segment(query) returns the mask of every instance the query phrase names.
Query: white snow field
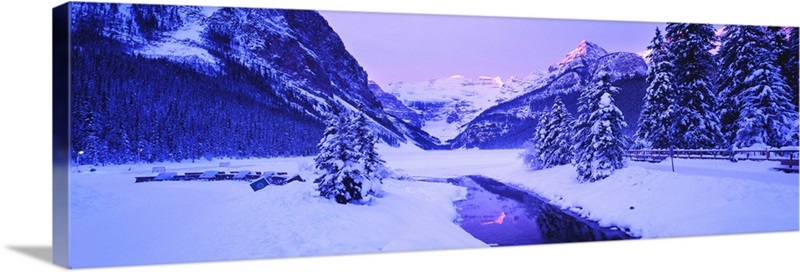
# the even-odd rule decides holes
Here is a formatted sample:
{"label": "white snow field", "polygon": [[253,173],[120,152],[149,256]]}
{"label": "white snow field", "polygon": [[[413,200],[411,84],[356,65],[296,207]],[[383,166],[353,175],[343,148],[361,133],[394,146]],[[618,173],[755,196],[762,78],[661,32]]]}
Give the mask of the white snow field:
{"label": "white snow field", "polygon": [[[82,173],[72,172],[70,188],[70,257],[74,267],[87,267],[345,254],[396,251],[488,247],[458,226],[456,222],[458,215],[453,202],[465,198],[466,190],[449,184],[419,182],[392,179],[383,181],[384,195],[367,206],[343,205],[318,197],[312,180],[316,177],[310,170],[312,157],[291,158],[199,161],[195,163],[161,163],[96,167],[97,171],[88,173],[89,166],[81,166]],[[381,146],[380,151],[388,166],[403,174],[413,177],[452,177],[479,174],[531,190],[555,204],[607,226],[619,226],[634,235],[646,238],[798,230],[798,175],[773,171],[774,162],[675,160],[676,173],[671,173],[669,160],[658,164],[632,162],[606,179],[593,183],[576,183],[574,167],[567,165],[539,171],[526,170],[517,155],[523,150],[475,150],[423,151],[413,147],[393,148]],[[134,183],[134,176],[150,175],[153,166],[164,166],[174,172],[217,170],[287,171],[300,173],[308,182],[295,182],[282,186],[269,186],[254,193],[245,181],[175,181]],[[220,161],[231,161],[231,167],[218,167]]]}
{"label": "white snow field", "polygon": [[151,175],[152,166],[165,166],[167,171],[240,170],[297,172],[300,164],[314,161],[311,157],[284,159],[230,160],[231,168],[219,167],[219,160],[193,163],[174,163],[96,167],[97,171],[88,172],[89,166],[84,166],[81,173],[72,172],[70,188],[70,256],[73,267],[89,267],[307,256],[418,250],[446,249],[488,246],[470,235],[456,224],[457,214],[452,202],[466,197],[466,189],[447,184],[386,180],[383,186],[384,194],[369,206],[342,205],[318,196],[311,172],[299,172],[306,182],[294,182],[281,186],[271,185],[254,193],[247,181],[173,181],[134,183],[136,176]]}

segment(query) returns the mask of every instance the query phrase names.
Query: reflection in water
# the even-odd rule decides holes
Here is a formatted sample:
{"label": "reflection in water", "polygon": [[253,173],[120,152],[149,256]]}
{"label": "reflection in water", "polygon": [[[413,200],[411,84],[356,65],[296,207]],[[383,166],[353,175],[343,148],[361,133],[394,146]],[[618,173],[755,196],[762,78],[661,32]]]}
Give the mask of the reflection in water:
{"label": "reflection in water", "polygon": [[567,213],[535,196],[528,192],[521,190],[482,176],[470,176],[454,179],[448,179],[447,182],[466,187],[468,191],[467,199],[457,202],[461,219],[460,226],[478,239],[492,245],[504,246],[585,241],[631,239],[628,235],[618,230],[599,227],[595,222],[589,221]]}
{"label": "reflection in water", "polygon": [[546,215],[537,217],[537,223],[542,231],[545,241],[550,242],[573,242],[588,241],[613,240],[632,239],[630,236],[621,231],[604,228],[599,227],[595,222],[579,219],[572,215],[567,214],[561,210],[551,205],[543,205],[542,213]]}
{"label": "reflection in water", "polygon": [[503,224],[503,222],[506,216],[506,214],[505,212],[501,212],[501,215],[494,220],[490,221],[483,222],[481,223],[482,225],[495,224]]}

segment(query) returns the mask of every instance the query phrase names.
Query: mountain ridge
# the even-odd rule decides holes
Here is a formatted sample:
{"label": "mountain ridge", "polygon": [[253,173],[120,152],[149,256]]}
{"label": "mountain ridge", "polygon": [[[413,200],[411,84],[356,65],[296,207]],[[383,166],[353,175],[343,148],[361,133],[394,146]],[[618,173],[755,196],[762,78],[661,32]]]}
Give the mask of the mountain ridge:
{"label": "mountain ridge", "polygon": [[[438,141],[417,128],[387,114],[381,103],[369,88],[367,75],[323,17],[314,11],[265,9],[76,2],[70,3],[73,56],[77,62],[88,64],[76,71],[86,82],[74,83],[75,115],[80,116],[72,126],[76,134],[72,144],[78,149],[107,150],[111,148],[135,153],[147,144],[155,160],[177,160],[207,156],[243,156],[271,154],[306,155],[314,152],[313,147],[321,137],[325,119],[337,108],[352,111],[363,111],[372,129],[381,140],[391,145],[410,143],[426,148],[436,148]],[[265,138],[264,126],[290,128],[295,126],[287,121],[293,118],[300,118],[313,124],[285,136],[306,143],[301,151]],[[194,136],[185,135],[194,127],[205,127],[204,123],[227,123],[253,122],[258,126],[236,126],[240,131],[228,136],[205,134]],[[131,96],[124,99],[141,107],[128,109],[130,118],[162,132],[157,133],[123,125],[126,121],[112,113],[130,107],[118,99],[91,100],[87,97],[111,97],[120,95]],[[207,92],[216,99],[204,102],[210,106],[198,108],[191,91],[217,87]],[[204,155],[176,150],[191,150],[193,140],[212,144],[214,151]],[[253,141],[239,138],[254,133],[264,146],[248,147],[243,143]],[[175,76],[171,78],[156,77],[163,82],[153,82],[144,74],[155,71]],[[127,58],[126,64],[152,67],[118,67],[106,59]],[[254,120],[264,109],[270,109],[276,118]],[[132,157],[111,159],[94,154],[100,162],[124,162]],[[120,77],[127,69],[139,73],[127,75],[128,84]],[[186,82],[185,78],[194,78],[194,82],[206,82],[205,87]],[[124,84],[140,85],[135,90],[121,89]],[[121,133],[136,141],[116,139]],[[230,137],[236,144],[218,144]],[[181,120],[178,124],[162,123],[176,118]],[[274,152],[270,149],[285,149],[287,152]],[[173,86],[171,91],[158,86]],[[224,87],[213,82],[227,82]],[[95,50],[102,54],[85,54]],[[102,66],[106,71],[93,70]]]}
{"label": "mountain ridge", "polygon": [[[524,77],[509,77],[503,81],[500,77],[481,76],[474,78],[469,78],[459,75],[417,82],[392,82],[385,88],[385,92],[394,95],[394,99],[401,101],[421,118],[421,129],[449,144],[451,148],[472,147],[490,147],[483,142],[494,142],[501,135],[511,133],[519,134],[518,139],[506,144],[499,144],[498,147],[521,147],[526,134],[535,127],[538,116],[548,108],[555,96],[564,96],[565,103],[573,103],[567,107],[575,114],[577,95],[595,80],[594,75],[603,72],[610,75],[612,82],[627,86],[622,94],[633,98],[622,98],[623,107],[630,124],[628,131],[634,127],[639,114],[635,108],[638,103],[627,101],[643,97],[643,81],[647,71],[647,65],[641,55],[625,52],[617,52],[609,53],[600,46],[590,41],[582,40],[577,46],[545,71],[533,72]],[[496,120],[490,122],[491,116],[502,116]],[[529,104],[538,104],[534,107],[524,107]]]}
{"label": "mountain ridge", "polygon": [[581,91],[597,80],[596,75],[602,72],[611,75],[611,83],[623,89],[615,100],[625,116],[628,126],[624,133],[631,135],[635,131],[645,89],[647,85],[645,81],[647,65],[644,59],[635,53],[621,52],[608,53],[596,44],[584,40],[563,59],[549,68],[547,73],[540,78],[537,85],[533,85],[521,95],[487,109],[464,126],[464,130],[448,143],[454,148],[521,148],[531,137],[541,115],[550,109],[555,98],[560,97],[572,114],[577,114],[577,100]]}
{"label": "mountain ridge", "polygon": [[394,82],[385,87],[385,92],[392,95],[420,116],[420,128],[435,137],[443,141],[448,140],[457,135],[460,127],[482,111],[491,106],[517,95],[518,89],[508,88],[500,77],[481,76],[473,78],[469,78],[459,75],[454,75],[448,77],[418,82]]}

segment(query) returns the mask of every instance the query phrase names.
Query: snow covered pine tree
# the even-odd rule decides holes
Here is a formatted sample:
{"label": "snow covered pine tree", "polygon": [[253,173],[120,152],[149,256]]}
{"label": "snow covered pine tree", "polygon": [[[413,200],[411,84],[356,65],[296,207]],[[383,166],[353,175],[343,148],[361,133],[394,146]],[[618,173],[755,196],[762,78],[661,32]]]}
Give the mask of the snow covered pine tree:
{"label": "snow covered pine tree", "polygon": [[767,31],[770,38],[771,49],[776,57],[775,66],[778,67],[786,82],[792,92],[792,105],[798,105],[798,95],[800,95],[798,91],[798,76],[800,76],[798,72],[798,54],[800,54],[800,41],[798,41],[798,32],[800,28],[796,27],[767,27]]}
{"label": "snow covered pine tree", "polygon": [[521,155],[525,164],[531,169],[536,170],[544,169],[567,164],[572,160],[571,129],[574,120],[559,96],[557,96],[550,112],[543,113],[532,139],[528,143],[526,149]]}
{"label": "snow covered pine tree", "polygon": [[375,145],[377,140],[375,136],[369,128],[366,120],[366,116],[362,113],[358,113],[353,121],[349,130],[354,140],[354,147],[360,158],[359,164],[364,168],[364,182],[361,187],[366,190],[366,195],[373,195],[377,196],[381,194],[382,190],[382,179],[386,177],[388,172],[385,166],[385,162],[377,152]]}
{"label": "snow covered pine tree", "polygon": [[774,50],[775,42],[770,42],[775,34],[784,35],[780,32],[770,32],[767,28],[759,26],[744,26],[730,25],[725,27],[719,54],[720,70],[718,81],[721,88],[720,99],[727,104],[720,109],[723,132],[729,145],[740,148],[745,148],[757,145],[779,147],[794,145],[793,140],[797,125],[797,106],[791,103],[792,93],[784,78],[776,61],[780,50]]}
{"label": "snow covered pine tree", "polygon": [[520,155],[522,158],[524,163],[529,169],[536,170],[540,170],[545,168],[542,158],[543,156],[543,141],[547,133],[547,125],[549,122],[549,113],[544,112],[540,115],[538,124],[536,128],[533,136],[526,144],[526,150]]}
{"label": "snow covered pine tree", "polygon": [[674,75],[676,102],[675,118],[669,131],[673,143],[676,147],[690,149],[714,148],[721,145],[722,141],[719,118],[716,112],[717,106],[716,90],[712,81],[712,75],[715,70],[715,64],[713,56],[710,50],[715,47],[716,38],[714,26],[707,24],[692,24],[668,23],[665,29],[665,47],[669,50],[673,67]]}
{"label": "snow covered pine tree", "polygon": [[664,40],[659,29],[657,27],[655,31],[655,36],[648,47],[652,51],[648,56],[650,63],[647,77],[648,87],[645,94],[643,108],[638,122],[638,126],[635,136],[636,145],[646,148],[667,149],[673,143],[670,137],[669,128],[673,122],[675,111],[675,87],[673,81],[674,76],[672,64],[670,61],[669,51],[664,48]]}
{"label": "snow covered pine tree", "polygon": [[719,89],[719,100],[724,106],[719,108],[718,112],[720,117],[721,125],[721,131],[725,139],[725,145],[730,146],[736,137],[736,133],[739,129],[737,120],[741,114],[742,109],[741,96],[743,85],[741,84],[752,72],[755,66],[754,61],[757,61],[756,55],[760,54],[757,49],[762,46],[754,46],[758,39],[761,43],[766,42],[763,37],[758,38],[753,35],[761,35],[756,32],[763,32],[755,28],[736,25],[728,25],[723,28],[723,33],[721,36],[721,45],[717,57],[719,68],[719,74],[717,78],[717,85]]}
{"label": "snow covered pine tree", "polygon": [[362,181],[363,169],[359,169],[358,164],[359,157],[347,133],[350,114],[334,114],[330,118],[321,140],[318,146],[319,152],[315,159],[315,167],[323,173],[313,182],[318,183],[318,190],[320,195],[329,199],[334,199],[337,203],[345,204],[362,199]]}
{"label": "snow covered pine tree", "polygon": [[319,145],[319,152],[315,159],[315,167],[323,173],[314,182],[319,184],[317,189],[321,196],[332,199],[341,204],[353,203],[358,205],[370,195],[378,195],[381,191],[382,175],[385,171],[384,162],[375,149],[375,138],[366,123],[366,118],[362,115],[356,116],[342,109],[339,114],[331,115]]}
{"label": "snow covered pine tree", "polygon": [[622,129],[627,126],[621,111],[614,105],[612,95],[619,93],[619,88],[611,85],[608,74],[601,74],[599,80],[582,93],[579,99],[579,115],[575,127],[577,131],[573,139],[575,154],[573,162],[578,173],[578,180],[582,182],[594,182],[608,177],[616,170],[624,167],[623,163],[625,148],[629,141],[622,133]]}
{"label": "snow covered pine tree", "polygon": [[544,167],[549,168],[556,166],[568,164],[571,162],[573,156],[572,151],[572,137],[571,133],[574,120],[572,116],[567,110],[560,97],[556,97],[550,113],[550,117],[546,126],[547,132],[544,139],[545,145],[542,150]]}
{"label": "snow covered pine tree", "polygon": [[555,166],[569,164],[572,158],[571,129],[573,122],[572,116],[567,110],[560,97],[556,97],[551,110],[544,119],[544,124],[537,129],[538,139],[539,143],[535,152],[539,154],[539,162],[542,169],[551,168]]}

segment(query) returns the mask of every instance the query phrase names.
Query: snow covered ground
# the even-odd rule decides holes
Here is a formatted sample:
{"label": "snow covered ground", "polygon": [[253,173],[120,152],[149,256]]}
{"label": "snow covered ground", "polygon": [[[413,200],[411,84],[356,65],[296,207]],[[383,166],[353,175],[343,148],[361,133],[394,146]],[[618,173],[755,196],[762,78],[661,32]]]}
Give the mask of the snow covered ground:
{"label": "snow covered ground", "polygon": [[304,163],[312,163],[312,157],[287,159],[232,160],[230,168],[218,167],[219,161],[208,162],[96,167],[97,171],[89,173],[88,166],[82,166],[82,173],[72,173],[70,193],[70,253],[74,267],[107,266],[325,255],[477,247],[488,247],[453,222],[458,216],[452,201],[465,198],[466,189],[447,184],[386,180],[383,188],[386,194],[371,206],[343,205],[316,196],[316,185],[309,180],[314,175],[309,172],[299,172],[309,182],[295,182],[282,186],[269,186],[255,193],[245,181],[177,181],[134,183],[134,176],[151,175],[152,166],[165,166],[167,170],[180,172],[210,170],[298,171]]}
{"label": "snow covered ground", "polygon": [[[200,181],[134,183],[134,176],[150,175],[152,166],[165,166],[168,171],[239,170],[298,172],[309,181],[315,177],[309,170],[312,157],[280,159],[222,160],[231,162],[231,168],[218,167],[220,160],[210,162],[151,164],[98,167],[96,172],[87,172],[88,166],[82,166],[82,173],[72,173],[70,195],[71,199],[70,248],[75,267],[226,260],[476,247],[487,247],[455,224],[457,212],[452,202],[465,197],[466,189],[446,184],[401,180],[385,180],[385,195],[370,206],[343,205],[318,197],[311,182],[296,182],[281,186],[271,186],[254,193],[245,181]],[[647,238],[798,230],[798,175],[771,171],[777,162],[719,161],[675,160],[676,173],[671,173],[669,160],[659,164],[633,163],[604,180],[581,184],[574,181],[576,173],[570,165],[539,171],[527,171],[518,158],[519,150],[477,150],[421,151],[414,147],[396,148],[381,147],[381,152],[389,167],[410,177],[451,177],[478,174],[530,189],[554,203],[607,226],[616,226],[629,229],[632,234]]]}
{"label": "snow covered ground", "polygon": [[414,153],[390,152],[385,156],[392,167],[403,169],[408,175],[443,177],[473,174],[484,175],[505,183],[514,184],[533,191],[564,209],[569,209],[604,226],[616,226],[629,229],[631,234],[645,238],[670,237],[798,230],[798,174],[789,174],[772,170],[779,163],[768,162],[741,161],[734,163],[722,160],[697,160],[675,159],[675,174],[668,160],[657,164],[642,162],[630,162],[627,167],[616,172],[609,178],[593,183],[579,183],[575,181],[577,175],[573,166],[569,165],[538,171],[528,171],[516,156],[523,150],[455,150],[426,152],[424,157],[415,157]]}

